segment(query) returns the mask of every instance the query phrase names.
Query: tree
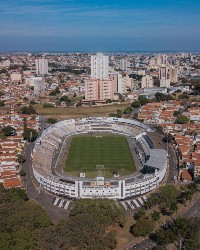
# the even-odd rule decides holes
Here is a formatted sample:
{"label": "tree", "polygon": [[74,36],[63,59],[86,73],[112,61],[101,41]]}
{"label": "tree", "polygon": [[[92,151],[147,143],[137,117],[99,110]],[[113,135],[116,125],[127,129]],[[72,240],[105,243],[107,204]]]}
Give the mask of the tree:
{"label": "tree", "polygon": [[135,213],[134,217],[136,220],[140,220],[143,216],[144,217],[146,212],[145,211],[143,208],[140,208],[137,213]]}
{"label": "tree", "polygon": [[3,127],[2,130],[4,136],[11,136],[16,134],[16,132],[15,128],[14,128],[11,126],[5,126],[7,127]]}
{"label": "tree", "polygon": [[162,245],[168,244],[172,243],[177,240],[177,236],[176,233],[174,233],[170,228],[166,229],[162,228],[160,229],[158,229],[154,234],[157,244]]}
{"label": "tree", "polygon": [[33,141],[37,138],[38,134],[38,132],[34,129],[27,128],[23,131],[25,132],[21,135],[23,136],[25,140]]}
{"label": "tree", "polygon": [[123,113],[122,112],[122,111],[118,109],[117,112],[116,117],[121,118]]}
{"label": "tree", "polygon": [[180,111],[178,110],[179,111],[174,111],[173,116],[178,117],[180,115]]}
{"label": "tree", "polygon": [[111,99],[107,99],[106,102],[107,103],[112,103],[112,100]]}
{"label": "tree", "polygon": [[179,99],[189,99],[189,96],[187,92],[183,92],[180,96],[179,94]]}
{"label": "tree", "polygon": [[54,118],[48,118],[47,121],[47,123],[54,124],[58,122],[58,120]]}
{"label": "tree", "polygon": [[60,97],[60,101],[63,102],[70,102],[70,100],[68,96],[64,95],[65,96]]}
{"label": "tree", "polygon": [[51,96],[56,96],[57,94],[61,94],[60,93],[59,87],[57,87],[48,94]]}
{"label": "tree", "polygon": [[45,108],[53,108],[54,106],[54,104],[50,103],[44,103],[43,106]]}
{"label": "tree", "polygon": [[19,176],[23,176],[22,177],[26,175],[26,174],[25,170],[21,169],[23,170],[20,170],[19,174],[21,175]]}
{"label": "tree", "polygon": [[142,106],[147,104],[148,103],[148,99],[144,96],[142,96],[142,95],[138,97],[138,100]]}
{"label": "tree", "polygon": [[105,237],[105,245],[110,249],[115,249],[117,244],[116,232],[114,231],[110,231]]}
{"label": "tree", "polygon": [[31,115],[32,114],[36,114],[36,112],[35,108],[31,105],[27,106],[29,107],[25,106],[21,108],[21,113],[23,114],[27,114]]}
{"label": "tree", "polygon": [[196,83],[194,86],[194,90],[195,94],[200,94],[200,83]]}
{"label": "tree", "polygon": [[173,100],[173,97],[171,95],[158,92],[155,94],[155,97],[158,102],[163,101],[169,100]]}
{"label": "tree", "polygon": [[4,101],[0,101],[0,107],[5,106],[5,102]]}
{"label": "tree", "polygon": [[22,164],[23,163],[27,160],[26,159],[24,155],[23,154],[19,154],[17,157],[17,161]]}
{"label": "tree", "polygon": [[136,221],[136,222],[132,227],[131,225],[130,231],[133,235],[134,236],[136,237],[141,236],[146,236],[153,231],[155,223],[154,225],[154,223],[151,219],[147,218],[143,218],[138,221]]}
{"label": "tree", "polygon": [[126,107],[124,110],[124,114],[130,114],[132,112],[132,108],[130,107]]}
{"label": "tree", "polygon": [[31,105],[35,105],[37,103],[33,100],[31,100],[30,103]]}
{"label": "tree", "polygon": [[163,139],[162,138],[163,142],[167,142],[168,140],[169,143],[173,143],[175,140],[175,139],[173,135],[169,133],[165,133]]}
{"label": "tree", "polygon": [[173,209],[174,204],[175,200],[179,197],[180,193],[180,192],[175,186],[167,185],[162,187],[159,190],[159,200],[160,208],[162,212],[167,211],[171,211],[171,209]]}
{"label": "tree", "polygon": [[163,127],[159,125],[156,125],[156,129],[158,133],[163,134],[164,134]]}
{"label": "tree", "polygon": [[156,211],[154,211],[153,214],[151,214],[152,219],[155,221],[159,221],[160,219],[160,212]]}
{"label": "tree", "polygon": [[170,210],[172,214],[178,210],[178,205],[177,201],[176,201],[172,202],[172,204],[170,206]]}
{"label": "tree", "polygon": [[181,115],[179,115],[176,121],[177,124],[185,124],[190,122],[190,120],[187,116]]}
{"label": "tree", "polygon": [[140,107],[140,101],[134,101],[131,105],[132,108],[136,108]]}

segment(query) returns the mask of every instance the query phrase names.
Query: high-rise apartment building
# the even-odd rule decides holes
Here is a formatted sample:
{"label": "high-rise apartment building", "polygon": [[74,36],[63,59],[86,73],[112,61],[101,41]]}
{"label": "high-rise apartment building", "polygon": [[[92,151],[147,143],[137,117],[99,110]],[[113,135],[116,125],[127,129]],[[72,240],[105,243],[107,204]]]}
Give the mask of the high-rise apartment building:
{"label": "high-rise apartment building", "polygon": [[108,99],[111,99],[112,101],[114,94],[114,85],[112,79],[113,78],[101,79],[95,79],[90,78],[85,81],[85,100],[88,101],[104,101]]}
{"label": "high-rise apartment building", "polygon": [[163,65],[167,65],[167,56],[164,54],[159,54],[156,58],[156,64],[159,66],[165,64]]}
{"label": "high-rise apartment building", "polygon": [[39,75],[43,75],[48,74],[48,59],[45,59],[45,57],[41,57],[43,58],[39,58],[35,60],[36,70],[36,74]]}
{"label": "high-rise apartment building", "polygon": [[169,76],[170,82],[175,83],[178,81],[178,68],[176,68],[172,66],[169,68]]}
{"label": "high-rise apartment building", "polygon": [[153,76],[145,75],[147,76],[143,76],[142,79],[141,84],[141,88],[153,88],[153,85],[154,81],[152,77]]}
{"label": "high-rise apartment building", "polygon": [[96,55],[92,55],[91,58],[91,77],[85,81],[85,100],[88,101],[94,101],[98,102],[100,101],[104,101],[108,99],[113,99],[115,90],[114,87],[114,83],[112,77],[109,77],[109,57],[105,55],[102,53],[97,53]]}
{"label": "high-rise apartment building", "polygon": [[163,65],[159,67],[159,73],[160,87],[165,87],[170,88],[170,84],[169,73],[169,68],[165,65]]}
{"label": "high-rise apartment building", "polygon": [[43,77],[28,77],[30,78],[26,78],[26,84],[28,84],[33,87],[34,87],[34,95],[36,96],[40,96],[41,93],[45,91],[45,81]]}
{"label": "high-rise apartment building", "polygon": [[109,56],[105,55],[102,53],[97,53],[96,55],[92,55],[91,58],[91,78],[100,79],[104,79],[109,77]]}
{"label": "high-rise apartment building", "polygon": [[159,67],[159,79],[169,79],[168,74],[168,69],[169,71],[168,67],[167,67],[164,65],[163,65]]}
{"label": "high-rise apartment building", "polygon": [[129,65],[129,61],[128,63],[127,59],[122,59],[120,62],[120,70],[125,71],[127,71]]}

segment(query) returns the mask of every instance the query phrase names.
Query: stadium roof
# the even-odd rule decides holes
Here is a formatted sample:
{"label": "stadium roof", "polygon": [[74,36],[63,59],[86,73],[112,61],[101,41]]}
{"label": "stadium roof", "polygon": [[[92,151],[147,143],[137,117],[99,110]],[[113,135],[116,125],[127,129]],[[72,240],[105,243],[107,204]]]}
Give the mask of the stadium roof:
{"label": "stadium roof", "polygon": [[150,154],[150,157],[148,161],[146,162],[144,166],[147,166],[155,168],[161,170],[166,166],[167,160],[167,151],[163,149],[151,149],[149,150]]}

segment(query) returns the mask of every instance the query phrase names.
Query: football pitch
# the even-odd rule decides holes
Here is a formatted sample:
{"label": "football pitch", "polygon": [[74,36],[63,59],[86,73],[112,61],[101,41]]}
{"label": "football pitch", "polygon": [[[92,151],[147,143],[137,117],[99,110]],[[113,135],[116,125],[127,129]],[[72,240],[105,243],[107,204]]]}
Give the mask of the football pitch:
{"label": "football pitch", "polygon": [[[79,176],[80,172],[85,173],[87,178],[93,178],[99,175],[103,175],[105,177],[113,177],[113,171],[117,171],[120,176],[125,175],[132,173],[136,170],[134,162],[129,146],[127,139],[125,136],[109,134],[95,134],[91,135],[82,135],[72,136],[66,159],[64,171],[71,175]],[[104,169],[99,171],[97,165],[103,165]]]}

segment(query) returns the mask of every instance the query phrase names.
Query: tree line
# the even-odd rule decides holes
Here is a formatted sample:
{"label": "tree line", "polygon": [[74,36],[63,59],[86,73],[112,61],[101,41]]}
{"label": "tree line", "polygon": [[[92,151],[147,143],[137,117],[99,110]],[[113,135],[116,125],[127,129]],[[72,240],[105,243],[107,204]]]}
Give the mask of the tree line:
{"label": "tree line", "polygon": [[25,191],[21,189],[15,189],[5,190],[1,184],[0,189],[0,249],[5,250],[42,249],[40,250],[47,249],[51,250],[60,249],[98,249],[102,250],[113,249],[116,247],[117,241],[116,232],[108,228],[113,225],[123,227],[126,221],[126,217],[124,213],[124,209],[114,201],[105,199],[92,200],[88,199],[84,200],[78,200],[72,203],[70,207],[70,217],[64,218],[54,225],[51,220],[43,208],[34,201],[28,199]]}

